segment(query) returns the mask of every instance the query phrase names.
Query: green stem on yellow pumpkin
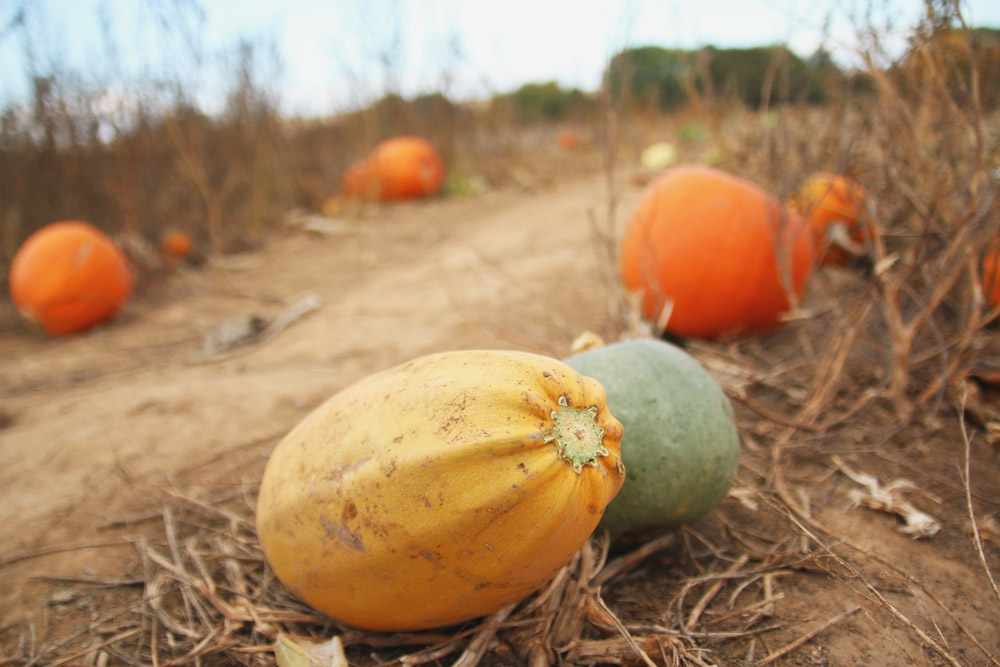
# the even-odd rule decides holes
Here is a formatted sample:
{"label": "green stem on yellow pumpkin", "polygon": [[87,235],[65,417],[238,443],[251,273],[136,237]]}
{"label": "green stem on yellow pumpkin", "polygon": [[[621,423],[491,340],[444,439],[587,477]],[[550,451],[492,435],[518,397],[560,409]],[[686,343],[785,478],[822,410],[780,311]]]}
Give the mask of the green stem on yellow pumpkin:
{"label": "green stem on yellow pumpkin", "polygon": [[604,429],[596,423],[597,406],[591,406],[585,409],[569,407],[566,395],[558,398],[559,408],[550,412],[554,428],[545,438],[546,442],[555,442],[561,456],[571,464],[575,472],[581,473],[583,465],[591,465],[596,466],[598,457],[609,455],[609,451],[603,444]]}

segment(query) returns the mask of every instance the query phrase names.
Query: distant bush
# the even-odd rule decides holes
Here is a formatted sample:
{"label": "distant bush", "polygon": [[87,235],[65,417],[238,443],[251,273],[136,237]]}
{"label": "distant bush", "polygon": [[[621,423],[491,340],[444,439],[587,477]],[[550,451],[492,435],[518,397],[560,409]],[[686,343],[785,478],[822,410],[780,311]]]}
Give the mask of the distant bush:
{"label": "distant bush", "polygon": [[686,85],[700,86],[694,65],[695,53],[681,50],[672,50],[654,46],[645,46],[626,50],[615,55],[611,60],[605,74],[605,85],[613,100],[648,109],[670,110],[684,105],[688,100]]}
{"label": "distant bush", "polygon": [[[726,90],[752,108],[781,101],[818,103],[824,101],[823,91],[807,64],[799,57],[784,46],[772,46],[735,49],[718,49],[707,47],[709,66],[714,86],[718,90]],[[828,59],[823,62],[824,67],[834,67]]]}
{"label": "distant bush", "polygon": [[584,112],[592,106],[591,100],[580,90],[576,88],[564,89],[555,80],[544,83],[526,83],[512,93],[504,96],[505,100],[512,106],[516,119],[522,122],[533,122],[541,120],[563,120],[572,115]]}
{"label": "distant bush", "polygon": [[720,93],[754,108],[784,100],[799,103],[821,103],[826,100],[828,87],[841,78],[841,73],[824,50],[817,51],[807,63],[782,45],[739,49],[719,49],[709,46],[697,51],[672,50],[654,46],[646,46],[626,50],[613,57],[605,74],[605,84],[615,101],[648,109],[672,110],[689,103],[694,95],[710,98]]}

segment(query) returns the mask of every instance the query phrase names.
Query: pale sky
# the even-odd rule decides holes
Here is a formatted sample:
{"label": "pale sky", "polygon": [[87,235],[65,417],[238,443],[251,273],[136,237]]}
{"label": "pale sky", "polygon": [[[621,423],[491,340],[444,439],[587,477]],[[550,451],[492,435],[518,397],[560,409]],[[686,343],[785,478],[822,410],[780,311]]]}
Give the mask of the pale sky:
{"label": "pale sky", "polygon": [[[27,53],[39,72],[55,66],[79,74],[89,82],[130,82],[142,74],[180,79],[209,97],[226,70],[224,57],[240,37],[268,41],[276,57],[263,57],[263,73],[273,72],[285,112],[320,115],[366,102],[392,89],[408,96],[440,89],[456,98],[483,97],[515,89],[525,82],[559,81],[563,86],[597,90],[608,57],[625,48],[653,44],[669,48],[740,47],[785,43],[803,57],[823,44],[848,64],[859,20],[871,7],[881,38],[893,48],[901,48],[906,30],[923,14],[923,0],[695,0],[285,0],[269,3],[239,0],[0,0],[0,102],[25,93]],[[965,4],[965,19],[974,26],[1000,27],[1000,0],[971,0]],[[24,27],[7,27],[21,6],[26,9]]]}

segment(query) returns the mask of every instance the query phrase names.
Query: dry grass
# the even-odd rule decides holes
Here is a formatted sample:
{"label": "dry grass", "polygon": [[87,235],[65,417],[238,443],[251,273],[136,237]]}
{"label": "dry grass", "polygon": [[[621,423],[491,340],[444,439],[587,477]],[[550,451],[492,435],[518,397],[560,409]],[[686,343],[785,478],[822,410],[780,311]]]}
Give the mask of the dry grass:
{"label": "dry grass", "polygon": [[[774,630],[780,623],[775,619],[774,602],[782,598],[776,582],[815,557],[812,553],[788,553],[779,546],[715,545],[695,531],[655,536],[611,557],[607,540],[596,536],[541,590],[527,600],[474,623],[429,632],[388,634],[363,632],[340,625],[313,612],[287,592],[268,569],[253,529],[252,487],[227,498],[198,499],[173,492],[146,538],[135,543],[142,565],[141,576],[129,579],[60,580],[94,589],[110,603],[101,618],[11,664],[108,664],[272,664],[272,646],[280,633],[323,638],[339,635],[352,664],[422,664],[457,657],[455,664],[474,665],[483,660],[538,665],[561,661],[577,664],[633,663],[680,665],[714,664],[713,653],[728,642],[744,642]],[[623,622],[605,602],[621,584],[644,577],[665,552],[666,558],[687,560],[689,573],[677,582],[678,591],[660,612],[661,623]],[[774,648],[756,664],[767,664],[846,617],[844,613],[815,626],[790,645]],[[115,589],[126,587],[137,591],[126,604],[111,602],[122,597]]]}

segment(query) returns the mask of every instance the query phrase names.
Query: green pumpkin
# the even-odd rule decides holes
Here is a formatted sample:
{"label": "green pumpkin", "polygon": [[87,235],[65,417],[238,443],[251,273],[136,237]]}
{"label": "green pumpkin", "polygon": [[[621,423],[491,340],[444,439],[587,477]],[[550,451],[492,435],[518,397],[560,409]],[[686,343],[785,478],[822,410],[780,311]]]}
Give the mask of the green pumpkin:
{"label": "green pumpkin", "polygon": [[614,538],[635,529],[656,527],[673,528],[702,516],[719,504],[733,484],[738,465],[739,441],[732,404],[716,382],[696,360],[678,347],[659,340],[643,339],[617,343],[578,354],[565,360],[575,371],[600,381],[606,390],[608,408],[621,422],[624,428],[621,450],[627,478],[621,491],[608,507],[599,527],[608,529]]}

